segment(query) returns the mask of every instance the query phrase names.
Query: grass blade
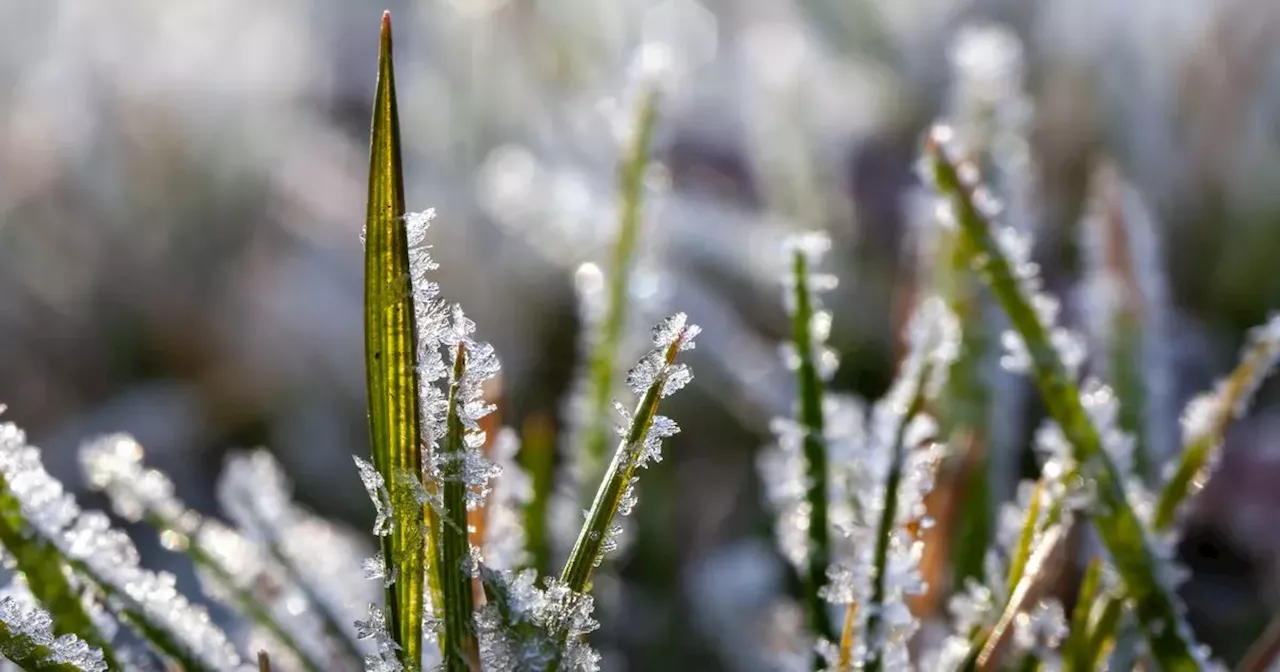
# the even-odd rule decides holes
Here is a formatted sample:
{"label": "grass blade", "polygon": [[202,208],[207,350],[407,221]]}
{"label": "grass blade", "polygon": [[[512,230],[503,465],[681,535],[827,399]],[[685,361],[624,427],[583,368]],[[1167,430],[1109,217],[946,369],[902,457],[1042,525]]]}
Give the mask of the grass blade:
{"label": "grass blade", "polygon": [[365,247],[365,311],[366,365],[372,462],[389,490],[396,523],[390,535],[381,538],[383,558],[396,567],[397,580],[386,589],[387,627],[400,650],[406,668],[416,670],[422,653],[422,629],[424,606],[424,562],[422,509],[411,493],[413,483],[422,475],[414,314],[408,280],[410,276],[398,115],[395,96],[390,15],[384,12],[381,27],[378,77],[373,111]]}
{"label": "grass blade", "polygon": [[460,397],[461,383],[467,371],[467,348],[460,342],[456,347],[448,405],[447,432],[444,441],[441,479],[443,483],[443,523],[439,530],[439,561],[437,567],[441,589],[444,630],[441,648],[444,658],[444,669],[448,672],[464,672],[479,667],[479,653],[473,622],[474,604],[472,582],[468,572],[464,570],[471,557],[467,515],[467,492],[464,436],[465,430],[461,416]]}
{"label": "grass blade", "polygon": [[807,250],[805,243],[798,243],[792,258],[793,289],[792,335],[798,362],[796,372],[799,401],[799,421],[803,431],[803,455],[806,467],[806,499],[809,511],[808,532],[808,567],[802,578],[807,627],[810,633],[828,641],[835,640],[825,602],[819,593],[831,560],[830,556],[827,453],[823,412],[824,383],[817,369],[815,347],[822,342],[813,331],[815,314],[809,264],[815,250]]}
{"label": "grass blade", "polygon": [[[678,353],[693,346],[693,339],[701,329],[695,325],[685,324],[685,314],[679,313],[655,330],[655,343],[659,347],[634,368],[629,378],[638,379],[652,377],[632,415],[625,437],[619,444],[608,470],[601,482],[590,510],[560,577],[570,590],[579,593],[586,592],[594,566],[598,565],[611,534],[612,522],[635,478],[635,470],[651,459],[651,452],[657,448],[653,443],[675,428],[655,426],[660,399],[670,393],[679,376],[677,388],[687,382],[687,369],[675,364]],[[648,375],[637,375],[642,371]]]}
{"label": "grass blade", "polygon": [[533,415],[524,423],[519,458],[522,467],[532,478],[533,499],[525,508],[525,530],[531,565],[541,575],[551,572],[550,546],[547,531],[548,504],[554,487],[555,465],[554,431],[544,415]]}
{"label": "grass blade", "polygon": [[580,475],[584,498],[590,495],[589,487],[600,474],[611,440],[612,429],[609,419],[618,369],[619,348],[627,322],[631,274],[638,251],[640,229],[643,218],[644,180],[650,159],[650,147],[655,126],[660,95],[656,87],[651,86],[640,96],[635,115],[634,129],[618,172],[619,217],[617,237],[610,254],[610,262],[606,272],[607,295],[599,323],[585,326],[596,331],[591,337],[591,349],[588,355],[588,406],[580,421],[586,423],[583,445],[576,447],[584,461]]}
{"label": "grass blade", "polygon": [[1203,487],[1217,458],[1224,434],[1230,422],[1244,414],[1257,389],[1274,368],[1280,355],[1280,316],[1276,316],[1251,332],[1238,365],[1229,376],[1218,384],[1215,391],[1192,400],[1184,413],[1183,423],[1186,442],[1174,472],[1161,491],[1156,504],[1153,522],[1157,530],[1166,529],[1172,524],[1181,503]]}
{"label": "grass blade", "polygon": [[973,166],[967,166],[964,180],[943,145],[950,141],[950,128],[935,127],[926,144],[927,170],[939,194],[945,198],[962,235],[969,240],[975,253],[974,260],[1026,346],[1034,379],[1047,407],[1069,443],[1076,462],[1086,468],[1100,500],[1091,518],[1116,565],[1156,661],[1167,672],[1199,669],[1186,626],[1176,612],[1174,598],[1156,576],[1155,561],[1139,519],[1127,501],[1119,471],[1103,449],[1100,434],[1085,410],[1079,393],[1045,325],[1022,286],[1029,278],[1029,268],[1013,268],[1005,249],[995,239],[989,217],[975,202],[983,201]]}
{"label": "grass blade", "polygon": [[1063,669],[1069,672],[1091,672],[1093,668],[1089,665],[1090,661],[1090,615],[1101,593],[1101,582],[1102,562],[1100,558],[1093,558],[1087,567],[1078,591],[1076,603],[1072,613],[1069,635],[1063,647]]}

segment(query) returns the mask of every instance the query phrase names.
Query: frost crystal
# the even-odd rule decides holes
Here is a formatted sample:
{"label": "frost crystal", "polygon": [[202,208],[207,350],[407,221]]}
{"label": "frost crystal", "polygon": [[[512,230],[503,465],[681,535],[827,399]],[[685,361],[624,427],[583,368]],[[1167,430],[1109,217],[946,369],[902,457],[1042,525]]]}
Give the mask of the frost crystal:
{"label": "frost crystal", "polygon": [[599,669],[599,656],[585,643],[583,636],[596,629],[599,625],[591,616],[594,601],[591,596],[573,592],[556,578],[546,578],[543,590],[535,585],[536,572],[527,569],[517,573],[506,570],[499,571],[481,567],[480,576],[490,602],[479,610],[476,621],[481,644],[481,656],[484,669],[534,672],[547,669],[564,642],[561,658],[566,669],[584,672],[594,672]]}
{"label": "frost crystal", "polygon": [[65,665],[84,672],[104,672],[108,669],[100,649],[91,647],[78,637],[69,634],[55,637],[53,633],[51,615],[42,608],[21,603],[11,595],[0,598],[0,623],[8,633],[8,640],[0,649],[0,654],[12,660],[19,661],[33,657],[38,657],[37,663],[43,666]]}
{"label": "frost crystal", "polygon": [[1030,612],[1021,612],[1016,616],[1014,638],[1015,648],[1021,652],[1032,653],[1042,660],[1057,658],[1055,651],[1061,644],[1068,634],[1068,626],[1062,605],[1058,600],[1050,598],[1038,602]]}
{"label": "frost crystal", "polygon": [[359,471],[361,480],[375,507],[375,521],[373,527],[373,533],[377,536],[389,536],[393,529],[394,519],[390,496],[386,488],[382,475],[368,462],[357,456],[352,456]]}

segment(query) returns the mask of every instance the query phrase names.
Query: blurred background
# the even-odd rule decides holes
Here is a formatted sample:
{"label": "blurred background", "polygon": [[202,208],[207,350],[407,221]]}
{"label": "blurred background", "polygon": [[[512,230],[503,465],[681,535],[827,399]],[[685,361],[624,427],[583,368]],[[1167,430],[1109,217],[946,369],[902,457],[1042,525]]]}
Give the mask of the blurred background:
{"label": "blurred background", "polygon": [[[332,0],[0,1],[0,401],[45,451],[51,473],[81,485],[74,449],[99,431],[131,431],[194,507],[213,512],[213,484],[227,448],[269,446],[293,476],[301,501],[323,514],[365,529],[373,515],[349,456],[368,451],[364,400],[361,230],[380,11],[392,9],[409,208],[438,210],[431,234],[445,296],[462,304],[503,359],[501,421],[525,432],[556,430],[579,356],[575,283],[590,282],[615,228],[614,175],[639,59],[656,43],[672,67],[660,114],[631,330],[640,336],[661,316],[682,309],[706,329],[692,358],[696,383],[665,411],[682,425],[660,465],[644,474],[635,541],[601,591],[605,669],[754,669],[738,647],[789,580],[775,547],[754,464],[771,416],[789,412],[793,387],[776,351],[788,332],[780,289],[783,235],[804,228],[826,228],[836,247],[826,266],[842,283],[827,299],[842,362],[834,386],[876,398],[893,376],[895,327],[910,269],[906,241],[919,132],[947,108],[953,78],[952,39],[965,25],[1001,24],[1021,39],[1033,203],[1038,255],[1052,290],[1078,296],[1077,229],[1093,164],[1112,159],[1151,209],[1167,273],[1174,398],[1184,401],[1230,370],[1243,332],[1280,303],[1280,5],[1262,0],[974,0],[439,0],[364,2]],[[1228,660],[1237,659],[1280,602],[1280,418],[1265,388],[1256,413],[1230,431],[1224,468],[1198,499],[1180,552],[1196,575],[1184,590],[1198,634]],[[138,537],[152,564],[194,583],[182,559],[162,553],[145,530]]]}

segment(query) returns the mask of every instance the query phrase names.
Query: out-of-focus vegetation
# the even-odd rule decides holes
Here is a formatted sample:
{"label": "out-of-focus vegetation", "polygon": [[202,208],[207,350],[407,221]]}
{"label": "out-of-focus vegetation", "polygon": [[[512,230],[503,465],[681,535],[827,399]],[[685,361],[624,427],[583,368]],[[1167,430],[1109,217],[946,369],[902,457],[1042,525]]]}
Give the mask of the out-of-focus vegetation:
{"label": "out-of-focus vegetation", "polygon": [[[636,53],[671,61],[674,73],[655,132],[643,247],[631,284],[633,333],[678,308],[706,329],[690,360],[700,377],[664,411],[682,420],[662,468],[648,472],[626,560],[595,586],[606,666],[752,669],[734,653],[739,640],[759,635],[773,590],[789,580],[771,541],[753,462],[772,416],[789,414],[793,385],[775,350],[791,329],[778,292],[784,236],[811,227],[830,230],[842,285],[824,298],[835,318],[830,344],[843,355],[831,387],[877,398],[890,381],[912,267],[907,223],[919,133],[951,100],[954,34],[963,26],[994,21],[1009,25],[1024,43],[1027,136],[1036,164],[1030,168],[1038,259],[1049,289],[1064,297],[1064,321],[1083,321],[1078,222],[1095,164],[1112,159],[1150,206],[1168,275],[1172,410],[1230,369],[1243,332],[1280,301],[1273,256],[1280,247],[1280,10],[1264,2],[903,2],[443,0],[394,4],[406,183],[417,204],[435,206],[446,224],[432,230],[441,283],[503,356],[503,423],[515,427],[557,427],[578,357],[575,288],[597,282],[618,222],[615,172],[634,107]],[[327,0],[151,2],[0,3],[0,398],[45,450],[50,471],[74,484],[74,444],[103,429],[131,431],[195,509],[213,511],[213,478],[226,447],[269,445],[295,480],[300,498],[319,512],[365,524],[367,502],[347,456],[368,444],[362,349],[361,241],[375,44],[367,34],[380,6]],[[1230,430],[1222,468],[1196,501],[1180,551],[1195,575],[1183,590],[1199,638],[1234,660],[1274,612],[1280,539],[1271,517],[1279,468],[1275,414],[1265,388],[1256,413]],[[1028,455],[994,454],[993,499],[1009,500]],[[1024,401],[1028,429],[1042,410]],[[622,360],[644,349],[624,342]]]}

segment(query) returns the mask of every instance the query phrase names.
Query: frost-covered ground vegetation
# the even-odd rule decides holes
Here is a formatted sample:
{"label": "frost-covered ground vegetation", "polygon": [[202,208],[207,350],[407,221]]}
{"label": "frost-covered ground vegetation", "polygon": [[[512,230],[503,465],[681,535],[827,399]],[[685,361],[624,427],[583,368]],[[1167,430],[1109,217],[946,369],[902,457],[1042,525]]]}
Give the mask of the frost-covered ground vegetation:
{"label": "frost-covered ground vegetation", "polygon": [[[1167,289],[1152,215],[1138,192],[1111,163],[1096,166],[1081,224],[1083,332],[1069,327],[1030,253],[1037,228],[1019,44],[1005,29],[980,25],[961,32],[954,46],[955,81],[946,112],[919,140],[919,184],[910,239],[912,275],[891,386],[872,402],[832,387],[841,360],[828,343],[835,317],[822,300],[839,282],[826,260],[832,240],[817,229],[794,235],[774,253],[791,335],[779,354],[793,381],[792,412],[769,423],[775,440],[759,452],[758,468],[779,551],[793,572],[795,589],[757,620],[766,630],[740,646],[758,665],[780,670],[1217,669],[1224,665],[1190,628],[1180,590],[1188,574],[1176,558],[1189,500],[1214,478],[1227,427],[1243,415],[1280,356],[1280,316],[1252,329],[1234,370],[1182,408],[1179,432],[1160,421],[1174,402],[1169,375]],[[207,670],[527,671],[609,669],[592,644],[598,589],[616,580],[610,559],[624,553],[629,517],[641,503],[640,469],[662,469],[663,442],[681,430],[662,405],[694,379],[686,359],[702,329],[683,311],[657,320],[637,362],[623,363],[651,164],[651,142],[673,63],[671,53],[651,44],[637,55],[633,90],[621,98],[618,229],[608,258],[579,267],[576,279],[582,327],[578,378],[566,403],[561,463],[519,460],[521,435],[494,422],[499,355],[436,279],[434,210],[408,211],[389,13],[383,16],[373,116],[364,247],[364,310],[369,446],[352,457],[374,513],[370,533],[356,534],[298,505],[282,466],[264,450],[231,453],[216,487],[224,522],[185,505],[168,476],[146,465],[144,448],[132,437],[113,433],[87,442],[79,452],[84,478],[122,520],[154,529],[164,549],[186,556],[199,577],[201,596],[184,596],[172,574],[145,569],[132,539],[103,512],[85,509],[45,470],[39,450],[14,423],[0,424],[0,544],[13,579],[0,598],[0,653],[13,665],[30,670]],[[994,507],[991,452],[1020,411],[1009,380],[1029,377],[1048,415],[1033,434],[1034,467],[1009,501]],[[1242,660],[1245,670],[1269,669],[1280,647],[1280,627],[1271,627]],[[232,635],[208,610],[206,598],[235,614]],[[539,571],[549,548],[564,563],[558,572]]]}

